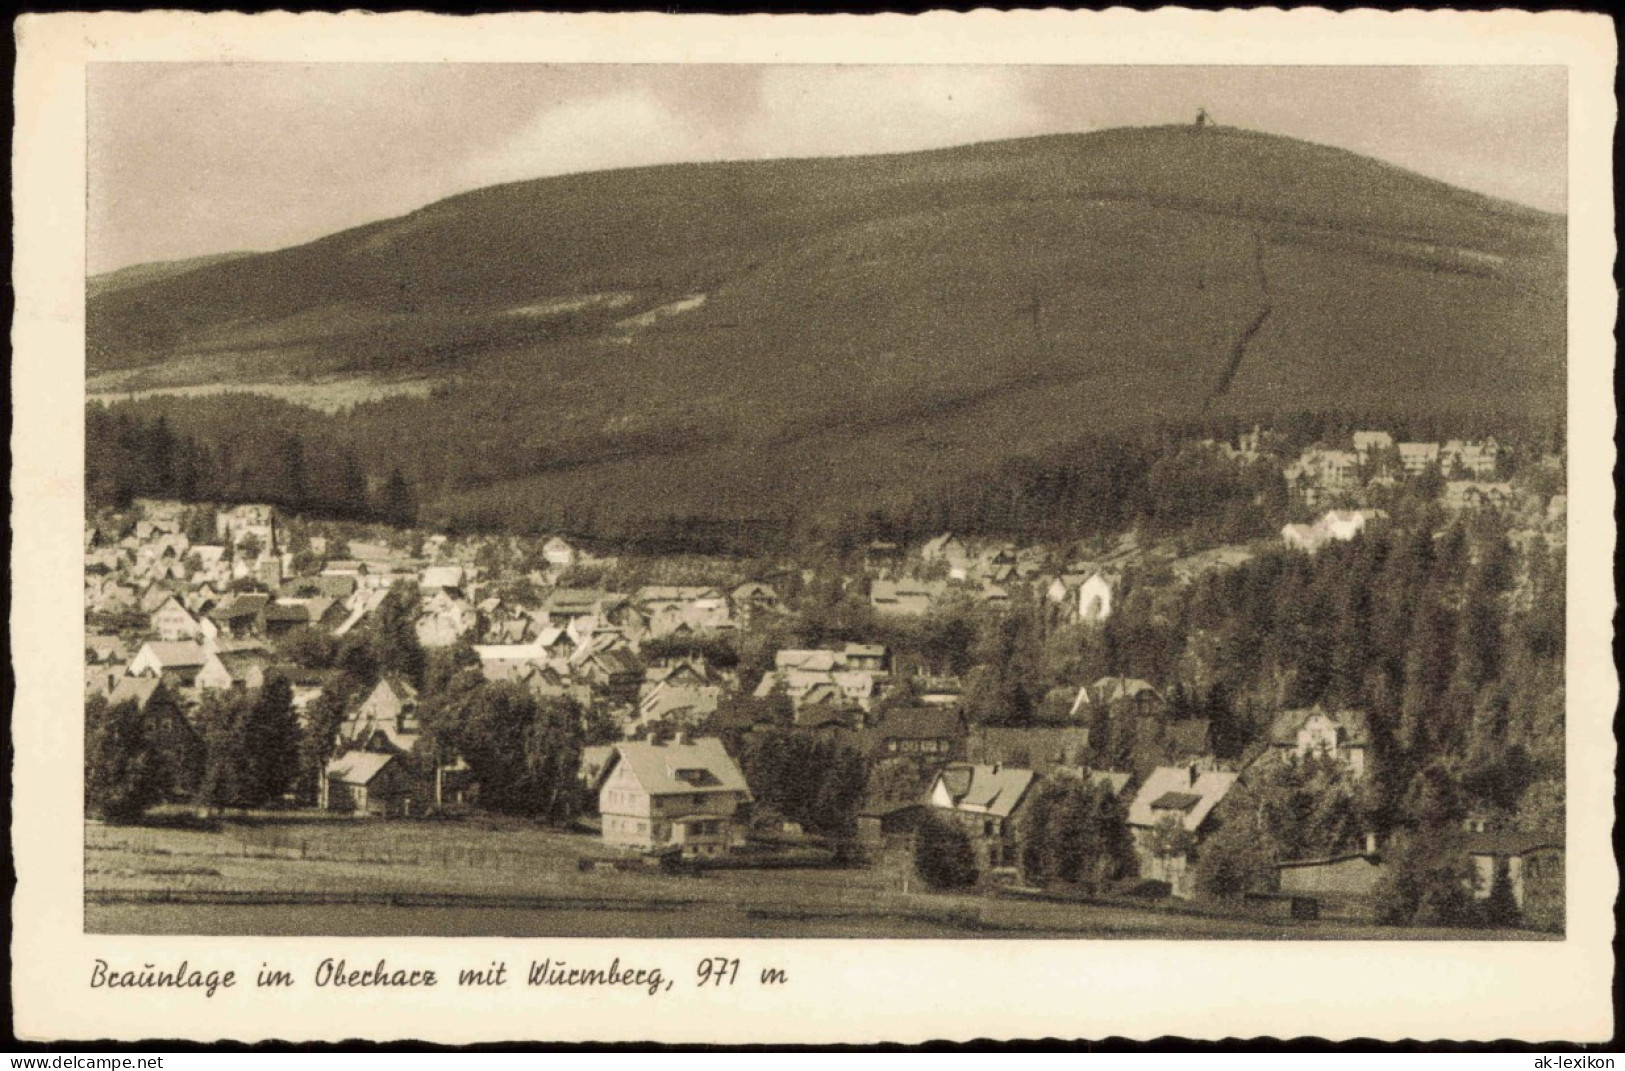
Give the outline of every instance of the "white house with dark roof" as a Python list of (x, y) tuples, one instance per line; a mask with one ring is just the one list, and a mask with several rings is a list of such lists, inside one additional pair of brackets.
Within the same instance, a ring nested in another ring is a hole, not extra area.
[(1363, 712), (1353, 710), (1327, 711), (1317, 705), (1311, 708), (1283, 711), (1272, 722), (1271, 746), (1285, 761), (1293, 761), (1314, 755), (1329, 758), (1346, 765), (1355, 776), (1361, 776), (1366, 772), (1371, 744), (1368, 720)]
[(617, 744), (597, 777), (603, 842), (627, 849), (677, 848), (685, 857), (725, 855), (733, 842), (738, 808), (753, 798), (742, 771), (717, 738), (690, 739), (680, 733), (669, 743), (642, 741)]

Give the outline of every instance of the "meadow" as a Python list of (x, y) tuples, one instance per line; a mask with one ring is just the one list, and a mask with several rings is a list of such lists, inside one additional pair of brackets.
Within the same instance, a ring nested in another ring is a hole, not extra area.
[[(582, 869), (582, 862), (622, 859), (587, 832), (565, 832), (506, 821), (358, 821), (292, 816), (221, 822), (210, 828), (86, 825), (86, 932), (142, 934), (421, 936), (683, 937), (1344, 939), (1483, 940), (1483, 931), (1384, 928), (1345, 920), (1298, 921), (1190, 911), (1185, 905), (1151, 906), (1030, 900), (980, 893), (930, 894), (909, 877), (905, 852), (889, 851), (866, 866), (673, 874), (649, 870)], [(1506, 931), (1495, 939), (1541, 939), (1537, 934)]]

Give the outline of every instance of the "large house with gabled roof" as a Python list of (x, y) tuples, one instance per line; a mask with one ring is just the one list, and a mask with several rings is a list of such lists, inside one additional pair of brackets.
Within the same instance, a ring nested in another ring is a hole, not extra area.
[(600, 771), (597, 782), (603, 842), (628, 849), (676, 849), (686, 857), (724, 855), (733, 843), (739, 807), (753, 798), (743, 773), (717, 737), (690, 740), (680, 732), (667, 744), (653, 739), (618, 744)]

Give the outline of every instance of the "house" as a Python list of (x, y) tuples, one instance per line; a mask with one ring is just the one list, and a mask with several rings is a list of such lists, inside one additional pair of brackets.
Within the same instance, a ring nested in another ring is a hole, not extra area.
[(270, 654), (260, 648), (211, 652), (196, 678), (196, 686), (203, 691), (242, 689), (256, 690), (263, 686), (267, 668), (273, 663)]
[(216, 536), (236, 547), (252, 537), (264, 551), (273, 551), (277, 548), (275, 515), (273, 507), (263, 504), (245, 504), (219, 511), (216, 516)]
[(436, 565), (424, 569), (419, 580), (420, 590), (425, 593), (441, 591), (461, 592), (466, 582), (463, 567), (456, 565)]
[(1312, 554), (1330, 541), (1350, 541), (1366, 528), (1368, 521), (1378, 519), (1384, 516), (1381, 511), (1369, 510), (1330, 510), (1312, 524), (1288, 524), (1281, 530), (1282, 538), (1289, 548), (1300, 549)]
[(564, 569), (576, 564), (578, 553), (574, 547), (561, 537), (555, 536), (550, 538), (543, 544), (542, 551), (543, 558), (553, 569)]
[(940, 564), (946, 567), (950, 578), (962, 580), (967, 578), (972, 559), (969, 548), (956, 536), (950, 533), (945, 533), (930, 540), (921, 548), (921, 559), (928, 564)]
[(1282, 528), (1281, 533), (1282, 539), (1289, 548), (1303, 550), (1312, 554), (1326, 540), (1322, 531), (1314, 524), (1289, 523)]
[(1194, 875), (1189, 852), (1165, 852), (1160, 840), (1172, 832), (1182, 831), (1199, 844), (1215, 808), (1224, 800), (1237, 780), (1238, 774), (1192, 765), (1158, 767), (1147, 776), (1130, 804), (1128, 821), (1133, 833), (1142, 878), (1167, 882), (1174, 896), (1189, 898), (1194, 894)]
[(154, 677), (173, 687), (192, 687), (207, 658), (204, 648), (198, 643), (191, 641), (152, 641), (145, 644), (131, 661), (128, 675), (142, 677)]
[(86, 661), (93, 664), (124, 663), (128, 662), (128, 650), (122, 639), (116, 635), (87, 634), (85, 638)]
[(1492, 478), (1496, 475), (1500, 454), (1500, 445), (1492, 438), (1481, 442), (1468, 442), (1453, 440), (1446, 443), (1440, 451), (1440, 462), (1447, 475), (1457, 473), (1476, 479)]
[(742, 771), (725, 750), (720, 739), (709, 737), (690, 741), (681, 732), (666, 745), (651, 740), (618, 744), (599, 774), (597, 785), (604, 843), (630, 849), (676, 848), (684, 857), (724, 855), (733, 843), (739, 807), (752, 799)]
[(746, 627), (754, 619), (779, 613), (783, 606), (775, 589), (765, 583), (747, 582), (733, 589), (728, 596), (734, 616)]
[(1211, 724), (1209, 720), (1197, 718), (1171, 719), (1159, 717), (1139, 717), (1133, 722), (1131, 768), (1137, 774), (1147, 774), (1160, 765), (1178, 765), (1200, 760), (1211, 752)]
[(1446, 483), (1444, 502), (1446, 508), (1454, 511), (1504, 508), (1512, 502), (1513, 492), (1510, 482), (1488, 482), (1465, 480), (1453, 480)]
[(517, 680), (526, 671), (532, 668), (546, 668), (555, 660), (547, 648), (538, 643), (475, 644), (473, 649), (480, 662), (480, 668), (488, 680)]
[(928, 562), (942, 561), (947, 562), (957, 560), (962, 561), (968, 558), (968, 551), (964, 543), (956, 536), (950, 533), (945, 533), (927, 541), (921, 549), (921, 558)]
[(1407, 476), (1420, 475), (1439, 463), (1440, 445), (1436, 443), (1399, 443), (1397, 447), (1402, 468)]
[(896, 844), (913, 833), (922, 817), (930, 809), (927, 803), (915, 800), (897, 800), (871, 799), (861, 806), (856, 815), (857, 837), (860, 844), (870, 850), (880, 849), (889, 843)]
[(454, 645), (478, 627), (478, 614), (466, 600), (442, 591), (425, 598), (424, 609), (415, 623), (415, 630), (420, 643), (426, 647), (444, 647)]
[(606, 598), (606, 593), (598, 589), (565, 588), (560, 587), (552, 590), (544, 602), (540, 612), (551, 626), (564, 628), (581, 619), (594, 617), (598, 614), (600, 605)]
[(929, 613), (936, 599), (940, 598), (946, 590), (946, 585), (942, 582), (875, 580), (871, 586), (870, 603), (875, 612), (901, 616), (923, 616)]
[(145, 709), (163, 683), (156, 677), (123, 677), (117, 681), (107, 694), (108, 707), (116, 707), (127, 702), (133, 702), (141, 709)]
[(1298, 459), (1284, 469), (1283, 475), (1291, 491), (1305, 502), (1312, 505), (1324, 498), (1334, 496), (1352, 489), (1357, 482), (1361, 457), (1355, 452), (1328, 449), (1322, 446), (1314, 446), (1304, 451)]
[(1284, 711), (1275, 717), (1271, 731), (1270, 747), (1286, 761), (1294, 761), (1310, 755), (1324, 756), (1346, 765), (1355, 776), (1362, 776), (1366, 772), (1371, 742), (1368, 722), (1363, 712), (1351, 710), (1328, 712), (1317, 705), (1313, 708)]
[(885, 674), (888, 654), (887, 649), (884, 645), (847, 643), (839, 653), (836, 664), (832, 668), (881, 674)]
[(316, 623), (312, 620), (310, 604), (303, 600), (290, 600), (278, 599), (267, 604), (262, 615), (265, 635), (272, 638), (283, 636), (297, 628), (310, 626)]
[(895, 708), (887, 712), (876, 730), (874, 758), (906, 756), (935, 761), (947, 761), (963, 754), (967, 731), (963, 717), (956, 709), (940, 706), (922, 705)]
[(401, 755), (353, 749), (330, 761), (320, 784), (320, 806), (322, 810), (350, 813), (370, 817), (405, 817), (423, 809), (421, 784), (408, 768), (409, 762)]
[(1531, 915), (1561, 912), (1563, 892), (1564, 843), (1561, 834), (1524, 833), (1479, 831), (1463, 833), (1460, 846), (1469, 864), (1468, 888), (1474, 900), (1486, 900), (1492, 895), (1497, 877), (1505, 881), (1520, 912)]
[(367, 698), (345, 721), (339, 732), (339, 739), (354, 750), (390, 753), (410, 753), (421, 732), (417, 714), (419, 699), (417, 691), (412, 685), (399, 677), (387, 676), (379, 681)]
[(775, 672), (782, 672), (790, 670), (799, 670), (811, 672), (829, 672), (840, 666), (845, 666), (844, 658), (841, 654), (833, 651), (817, 649), (781, 649), (775, 653)]
[(239, 593), (229, 597), (213, 608), (207, 616), (219, 630), (220, 635), (230, 638), (240, 638), (264, 635), (264, 612), (270, 603), (270, 596), (263, 593)]
[(572, 685), (566, 675), (553, 665), (540, 666), (532, 664), (494, 663), (483, 663), (482, 669), (487, 680), (505, 681), (519, 685), (539, 700), (570, 697), (585, 706), (590, 700), (590, 694), (582, 685)]
[(683, 663), (671, 669), (651, 671), (653, 679), (646, 679), (639, 698), (636, 719), (637, 726), (660, 720), (675, 720), (691, 727), (704, 721), (717, 709), (723, 689), (690, 663)]
[(1083, 765), (1087, 754), (1090, 736), (1089, 728), (1077, 726), (1052, 726), (1025, 728), (978, 726), (970, 730), (966, 743), (966, 757), (969, 762), (986, 765), (1003, 765), (1029, 769), (1041, 778), (1060, 768), (1075, 768)]
[(1368, 462), (1375, 456), (1381, 456), (1393, 448), (1394, 441), (1390, 433), (1383, 431), (1371, 431), (1357, 431), (1353, 433), (1353, 443), (1356, 454), (1362, 462)]
[(159, 611), (167, 600), (185, 591), (185, 585), (177, 582), (165, 580), (154, 580), (145, 587), (140, 596), (138, 607), (149, 616)]
[(1156, 688), (1143, 679), (1115, 676), (1101, 678), (1092, 684), (1080, 688), (1069, 714), (1073, 721), (1083, 721), (1102, 708), (1113, 712), (1124, 707), (1134, 717), (1163, 717), (1167, 712), (1167, 702)]
[(1016, 828), (1020, 811), (1028, 799), (1035, 780), (1033, 771), (999, 764), (989, 765), (955, 763), (939, 772), (930, 789), (929, 800), (936, 813), (950, 815), (970, 837), (979, 870), (1015, 865), (1017, 857)]
[(1111, 612), (1113, 594), (1117, 581), (1115, 576), (1102, 571), (1092, 572), (1077, 588), (1077, 610), (1078, 620), (1087, 624), (1098, 624), (1104, 622)]

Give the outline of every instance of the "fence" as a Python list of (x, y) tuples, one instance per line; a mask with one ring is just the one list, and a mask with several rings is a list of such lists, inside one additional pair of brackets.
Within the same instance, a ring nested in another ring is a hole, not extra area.
[(425, 892), (407, 892), (251, 890), (210, 890), (163, 888), (155, 889), (86, 889), (85, 902), (98, 905), (141, 904), (260, 906), (366, 906), (420, 908), (448, 908), (471, 907), (501, 909), (599, 911), (684, 911), (699, 902), (691, 899), (651, 898), (556, 897)]

